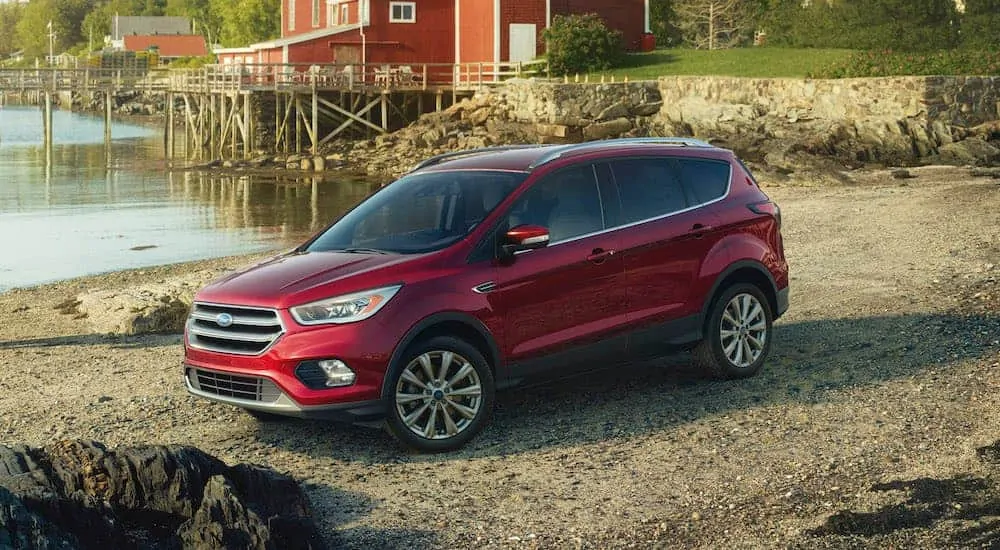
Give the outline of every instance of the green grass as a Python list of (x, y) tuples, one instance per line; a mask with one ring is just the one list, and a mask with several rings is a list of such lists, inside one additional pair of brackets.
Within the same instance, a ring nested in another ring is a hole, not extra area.
[(627, 55), (623, 66), (611, 70), (590, 74), (590, 80), (613, 76), (618, 82), (627, 76), (629, 80), (645, 80), (665, 76), (684, 75), (705, 76), (772, 77), (805, 77), (831, 65), (844, 62), (854, 51), (845, 49), (801, 49), (766, 47), (749, 47), (722, 50), (664, 49), (652, 52)]

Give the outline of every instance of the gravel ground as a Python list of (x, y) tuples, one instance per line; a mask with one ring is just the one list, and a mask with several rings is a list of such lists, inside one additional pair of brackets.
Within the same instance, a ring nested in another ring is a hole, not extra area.
[(63, 438), (97, 439), (111, 446), (142, 443), (190, 443), (229, 462), (254, 462), (291, 474), (303, 482), (323, 531), (332, 545), (350, 548), (696, 548), (997, 547), (1000, 543), (1000, 488), (994, 485), (1000, 448), (986, 448), (1000, 438), (1000, 283), (1000, 180), (973, 177), (962, 168), (929, 167), (911, 170), (918, 177), (897, 181), (885, 171), (856, 173), (837, 186), (764, 185), (783, 208), (786, 246), (793, 276), (790, 312), (776, 324), (772, 358), (756, 379), (715, 383), (692, 369), (686, 356), (502, 394), (494, 422), (467, 449), (450, 455), (425, 456), (406, 453), (381, 431), (296, 420), (261, 423), (236, 410), (187, 397), (181, 379), (181, 347), (178, 335), (112, 338), (91, 334), (85, 321), (55, 308), (82, 291), (164, 279), (194, 269), (241, 265), (247, 257), (102, 275), (0, 295), (0, 443), (41, 445)]

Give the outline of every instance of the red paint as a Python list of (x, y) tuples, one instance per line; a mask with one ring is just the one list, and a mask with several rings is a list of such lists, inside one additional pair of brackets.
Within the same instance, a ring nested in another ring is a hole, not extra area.
[(543, 38), (543, 33), (546, 26), (546, 2), (542, 0), (501, 0), (501, 24), (500, 28), (501, 38), (501, 61), (510, 61), (510, 24), (534, 24), (536, 28), (536, 54), (541, 55), (545, 50), (545, 42)]
[(561, 15), (595, 13), (602, 17), (608, 27), (622, 32), (622, 38), (623, 46), (629, 50), (638, 50), (645, 30), (645, 0), (623, 0), (612, 4), (598, 0), (551, 0), (552, 16)]
[(135, 52), (148, 50), (153, 47), (158, 47), (160, 57), (168, 58), (204, 56), (207, 52), (206, 42), (203, 36), (199, 35), (126, 35), (124, 39), (124, 50)]
[(461, 63), (475, 63), (494, 62), (494, 33), (495, 29), (493, 0), (460, 0), (459, 18), (460, 34), (460, 49), (458, 57)]

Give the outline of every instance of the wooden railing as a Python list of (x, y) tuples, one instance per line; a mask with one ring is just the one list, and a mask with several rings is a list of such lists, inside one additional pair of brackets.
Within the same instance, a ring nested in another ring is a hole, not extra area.
[(500, 63), (434, 64), (429, 63), (393, 64), (291, 64), (266, 64), (212, 65), (197, 69), (171, 71), (169, 88), (174, 91), (198, 92), (273, 89), (277, 90), (308, 89), (349, 91), (354, 90), (389, 90), (468, 89), (497, 84), (509, 79), (545, 75), (545, 66), (537, 63)]
[(84, 91), (114, 89), (128, 89), (198, 93), (235, 92), (270, 89), (279, 90), (309, 89), (350, 91), (469, 90), (498, 84), (513, 78), (546, 77), (546, 66), (542, 63), (474, 63), (452, 64), (412, 63), (408, 64), (274, 64), (210, 65), (195, 69), (160, 69), (154, 70), (130, 69), (72, 68), (0, 69), (0, 91)]
[(85, 68), (39, 68), (37, 69), (0, 69), (0, 91), (84, 91), (128, 88), (150, 90), (166, 90), (165, 70)]

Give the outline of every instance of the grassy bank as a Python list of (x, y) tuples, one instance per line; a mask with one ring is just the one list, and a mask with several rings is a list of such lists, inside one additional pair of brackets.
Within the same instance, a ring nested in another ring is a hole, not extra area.
[(622, 66), (613, 70), (590, 74), (591, 79), (614, 76), (618, 80), (627, 77), (631, 80), (655, 79), (660, 76), (681, 75), (705, 76), (772, 77), (806, 77), (826, 67), (845, 62), (854, 51), (842, 49), (803, 49), (758, 47), (720, 50), (664, 49), (652, 52), (627, 55)]

